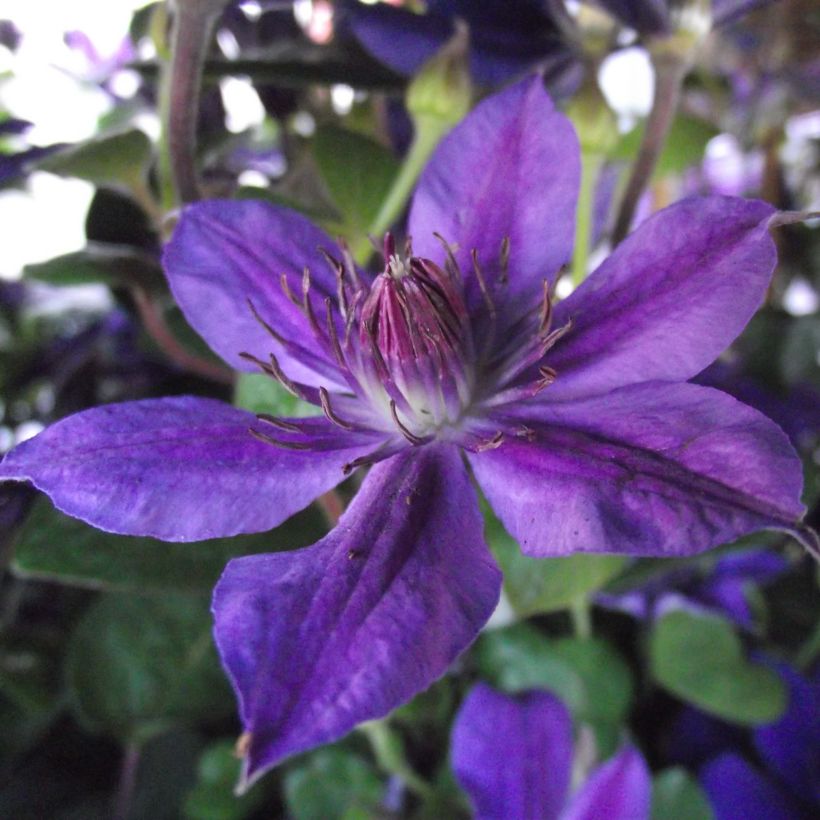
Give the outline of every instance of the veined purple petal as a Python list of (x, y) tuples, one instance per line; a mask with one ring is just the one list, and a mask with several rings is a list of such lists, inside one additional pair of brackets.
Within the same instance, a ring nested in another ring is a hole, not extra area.
[(569, 788), (573, 752), (572, 721), (567, 709), (558, 699), (545, 692), (532, 692), (516, 697), (507, 696), (479, 683), (468, 695), (455, 720), (452, 736), (452, 764), (457, 780), (470, 797), (477, 820), (550, 820), (558, 817)]
[[(323, 232), (298, 213), (260, 201), (211, 201), (190, 205), (184, 210), (164, 255), (164, 264), (174, 296), (192, 326), (224, 360), (237, 370), (255, 369), (238, 355), (246, 351), (264, 360), (273, 351), (288, 377), (312, 386), (347, 387), (328, 346), (317, 339), (301, 308), (288, 297), (280, 282), (284, 274), (291, 292), (299, 300), (302, 296), (303, 271), (306, 266), (310, 272), (312, 306), (318, 316), (324, 318), (324, 298), (336, 298), (338, 280), (318, 248), (333, 252), (335, 245)], [(249, 299), (262, 317), (288, 343), (286, 347), (276, 342), (251, 313)]]
[(361, 721), (379, 718), (434, 681), (468, 645), (491, 614), (500, 594), (500, 574), (483, 540), (483, 521), (468, 477), (455, 447), (433, 445), (403, 453), (374, 467), (336, 528), (316, 545), (293, 553), (246, 557), (230, 562), (214, 593), (215, 639), (238, 696), (244, 728), (250, 737), (242, 781), (247, 784), (287, 756), (343, 736)]
[(701, 772), (700, 778), (715, 813), (716, 820), (800, 820), (805, 816), (798, 806), (770, 780), (756, 770), (741, 757), (733, 753), (725, 753), (707, 764)]
[(10, 452), (0, 464), (0, 480), (30, 481), (50, 497), (58, 509), (104, 530), (123, 534), (151, 536), (169, 541), (192, 541), (271, 529), (343, 480), (343, 465), (372, 451), (382, 442), (379, 435), (343, 432), (323, 418), (299, 419), (305, 433), (281, 433), (296, 449), (277, 448), (253, 438), (248, 428), (261, 426), (252, 414), (211, 399), (179, 397), (100, 406), (65, 418)]
[(498, 448), (469, 456), (478, 481), (508, 531), (519, 541), (525, 553), (536, 556), (560, 555), (575, 551), (623, 552), (635, 555), (688, 555), (762, 528), (793, 529), (804, 509), (799, 502), (802, 483), (802, 467), (785, 434), (763, 415), (716, 390), (685, 383), (671, 384), (656, 382), (622, 388), (605, 396), (564, 403), (523, 405), (508, 413), (506, 430), (518, 429), (521, 437), (510, 435)]
[[(571, 254), (579, 174), (579, 146), (569, 119), (555, 109), (539, 77), (535, 75), (484, 101), (442, 141), (421, 177), (410, 211), (409, 226), (416, 255), (444, 264), (442, 248), (433, 235), (436, 231), (458, 248), (455, 255), (463, 274), (468, 307), (475, 312), (483, 303), (481, 288), (469, 255), (474, 248), (490, 292), (509, 319), (537, 306), (544, 279), (552, 279)], [(509, 282), (502, 284), (501, 246), (504, 239), (509, 238)]]
[(561, 816), (561, 820), (648, 820), (650, 811), (651, 783), (648, 767), (641, 753), (634, 746), (625, 746), (612, 759), (595, 769)]
[(616, 387), (655, 379), (686, 380), (696, 375), (722, 352), (742, 330), (762, 303), (776, 262), (776, 249), (766, 226), (773, 209), (765, 202), (724, 197), (689, 199), (664, 209), (640, 225), (578, 289), (556, 306), (554, 324), (558, 328), (571, 318), (574, 326), (544, 361), (558, 373), (555, 383), (541, 395), (549, 401), (603, 393)]

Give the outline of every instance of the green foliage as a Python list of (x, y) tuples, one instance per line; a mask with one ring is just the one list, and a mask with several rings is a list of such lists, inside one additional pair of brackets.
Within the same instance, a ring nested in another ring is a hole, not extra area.
[(349, 239), (364, 237), (375, 219), (398, 171), (398, 162), (387, 149), (364, 135), (333, 125), (326, 125), (318, 129), (313, 140), (313, 151), (319, 172), (342, 218), (342, 230)]
[(151, 593), (166, 592), (209, 593), (229, 559), (236, 556), (296, 548), (311, 544), (323, 534), (321, 518), (309, 511), (299, 513), (280, 527), (270, 532), (182, 544), (165, 542), (145, 537), (121, 536), (99, 531), (78, 520), (61, 514), (45, 499), (39, 499), (18, 535), (12, 567), (18, 575), (97, 589)]
[(820, 388), (820, 319), (816, 316), (805, 316), (793, 320), (787, 331), (782, 347), (780, 367), (784, 381), (789, 384), (808, 382)]
[(289, 815), (295, 820), (350, 820), (354, 818), (371, 816), (382, 798), (385, 786), (371, 765), (354, 753), (340, 746), (333, 746), (317, 751), (289, 770), (285, 777), (284, 789)]
[(583, 711), (587, 706), (588, 696), (582, 675), (554, 651), (554, 643), (533, 627), (525, 624), (518, 624), (504, 629), (488, 631), (481, 635), (473, 651), (473, 659), (482, 678), (503, 691), (515, 693), (530, 689), (541, 688), (551, 691), (575, 713)]
[(511, 605), (517, 614), (522, 617), (551, 612), (570, 608), (575, 601), (582, 600), (602, 587), (624, 567), (627, 561), (623, 556), (578, 554), (566, 557), (537, 559), (523, 555), (518, 544), (508, 535), (497, 518), (488, 512), (485, 516), (485, 536), (504, 573), (504, 590)]
[(45, 262), (24, 266), (23, 273), (25, 278), (33, 279), (53, 285), (76, 285), (94, 283), (102, 283), (112, 287), (137, 286), (149, 289), (158, 289), (164, 286), (165, 278), (158, 261), (138, 249), (125, 245), (91, 242), (82, 250), (59, 256)]
[(184, 808), (184, 816), (190, 820), (242, 820), (254, 812), (265, 799), (264, 787), (257, 786), (241, 796), (234, 794), (234, 788), (239, 778), (241, 764), (234, 751), (234, 744), (227, 740), (210, 745), (202, 754), (199, 761), (196, 784), (187, 797)]
[(60, 176), (79, 178), (98, 185), (123, 185), (128, 188), (141, 187), (152, 157), (152, 147), (149, 138), (141, 131), (134, 129), (111, 135), (103, 136), (75, 144), (40, 161), (39, 165), (42, 169)]
[(684, 769), (677, 767), (663, 770), (653, 779), (651, 820), (712, 820), (714, 816), (711, 806), (698, 782)]
[(675, 610), (664, 615), (655, 625), (651, 635), (650, 658), (652, 673), (657, 682), (672, 693), (711, 714), (730, 722), (746, 725), (754, 725), (771, 722), (781, 715), (787, 703), (782, 681), (774, 671), (746, 660), (742, 645), (730, 622), (720, 616), (708, 614), (696, 614), (682, 610)]
[[(702, 161), (708, 141), (719, 133), (715, 127), (706, 121), (685, 115), (680, 113), (672, 123), (667, 139), (659, 158), (653, 177), (657, 179), (673, 174), (679, 174)], [(624, 136), (613, 151), (612, 158), (627, 161), (632, 160), (637, 154), (644, 133), (644, 124), (642, 123)]]
[(128, 743), (139, 743), (174, 726), (214, 720), (233, 713), (232, 699), (216, 656), (211, 637), (211, 622), (207, 599), (190, 596), (146, 597), (110, 594), (99, 597), (88, 609), (78, 623), (70, 640), (66, 662), (66, 672), (71, 707), (78, 719), (92, 731), (104, 732)]
[(286, 390), (282, 385), (266, 375), (259, 373), (239, 373), (237, 378), (234, 390), (233, 405), (255, 413), (265, 413), (285, 417), (303, 417), (317, 415), (322, 412), (318, 408), (298, 398)]
[[(168, 732), (149, 740), (138, 752), (135, 787), (125, 820), (179, 820), (186, 797), (196, 782), (197, 761), (201, 752), (203, 743), (199, 734), (187, 729)], [(86, 820), (80, 813), (77, 820)]]

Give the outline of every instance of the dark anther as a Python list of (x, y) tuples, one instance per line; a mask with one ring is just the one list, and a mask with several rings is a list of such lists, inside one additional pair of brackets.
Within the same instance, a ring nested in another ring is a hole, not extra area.
[(508, 280), (509, 261), (511, 245), (509, 236), (505, 236), (502, 240), (499, 257), (500, 272), (499, 281), (502, 284), (507, 284)]
[(258, 312), (252, 300), (248, 298), (246, 301), (254, 318), (266, 331), (270, 335), (278, 342), (281, 344), (286, 344), (285, 340), (273, 329), (271, 325), (264, 320)]
[(279, 448), (297, 450), (307, 450), (311, 449), (313, 445), (309, 443), (283, 441), (272, 437), (266, 434), (249, 427), (248, 430), (252, 436), (261, 441)]
[(260, 413), (256, 415), (258, 420), (269, 424), (277, 428), (287, 432), (298, 433), (302, 432), (300, 427), (277, 417), (266, 413)]
[(415, 445), (419, 445), (427, 443), (430, 439), (430, 437), (419, 437), (412, 433), (401, 421), (398, 415), (395, 399), (391, 399), (390, 404), (391, 415), (397, 427), (404, 437), (411, 443)]
[(322, 409), (328, 420), (345, 430), (352, 431), (356, 429), (354, 425), (340, 418), (333, 410), (330, 401), (330, 396), (326, 388), (319, 386), (319, 395)]
[(504, 434), (502, 431), (498, 431), (490, 438), (478, 443), (476, 446), (476, 452), (483, 452), (488, 450), (497, 449), (503, 442), (504, 438)]
[(479, 284), (480, 289), (486, 305), (490, 314), (491, 318), (495, 319), (496, 315), (496, 307), (488, 288), (479, 263), (477, 251), (474, 247), (470, 253), (474, 271)]

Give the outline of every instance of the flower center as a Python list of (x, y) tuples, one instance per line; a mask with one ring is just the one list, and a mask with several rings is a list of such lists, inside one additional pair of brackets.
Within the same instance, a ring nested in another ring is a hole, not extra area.
[(359, 322), (359, 341), (370, 372), (363, 384), (373, 402), (411, 437), (427, 437), (442, 427), (457, 422), (470, 402), (473, 387), (472, 340), (460, 282), (429, 260), (395, 252), (392, 238), (385, 239), (385, 270), (374, 282), (362, 306)]

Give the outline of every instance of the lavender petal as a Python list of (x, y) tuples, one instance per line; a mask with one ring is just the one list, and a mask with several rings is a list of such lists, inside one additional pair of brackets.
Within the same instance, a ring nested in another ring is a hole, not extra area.
[(478, 503), (455, 447), (431, 446), (399, 455), (374, 467), (334, 531), (313, 546), (294, 553), (244, 557), (230, 562), (214, 593), (215, 635), (222, 659), (239, 697), (242, 722), (249, 738), (242, 781), (247, 785), (285, 757), (341, 737), (360, 722), (381, 717), (435, 680), (473, 639), (492, 612), (500, 593), (500, 574), (484, 542)]
[[(555, 109), (538, 76), (529, 78), (482, 102), (438, 147), (421, 178), (410, 210), (409, 227), (416, 254), (443, 263), (442, 247), (432, 234), (438, 231), (450, 244), (459, 247), (455, 255), (464, 276), (468, 306), (473, 312), (483, 305), (482, 291), (473, 269), (470, 254), (475, 248), (489, 291), (510, 320), (537, 304), (544, 279), (552, 279), (571, 254), (579, 174), (579, 146), (569, 119)], [(509, 282), (504, 286), (500, 262), (501, 242), (506, 237), (510, 240)]]
[(479, 683), (466, 698), (455, 720), (452, 737), (452, 764), (457, 779), (469, 796), (478, 820), (525, 820), (536, 817), (545, 820), (558, 817), (569, 789), (573, 748), (572, 721), (566, 706), (547, 692), (532, 692), (516, 697), (507, 696)]
[(169, 541), (192, 541), (271, 529), (343, 480), (344, 464), (377, 448), (380, 436), (343, 432), (322, 418), (298, 420), (307, 432), (281, 434), (299, 449), (277, 448), (253, 438), (248, 428), (260, 426), (253, 415), (217, 401), (189, 396), (101, 406), (65, 418), (10, 452), (0, 464), (0, 480), (29, 481), (50, 497), (58, 509), (104, 530), (124, 534), (150, 536)]
[(695, 385), (656, 383), (629, 386), (601, 397), (557, 404), (522, 405), (503, 422), (511, 429), (525, 430), (526, 436), (509, 435), (498, 448), (469, 456), (477, 479), (508, 531), (519, 541), (524, 552), (534, 556), (561, 555), (576, 551), (597, 551), (646, 555), (689, 555), (762, 528), (793, 530), (804, 509), (799, 501), (802, 484), (801, 464), (784, 434), (768, 418), (721, 392)]
[(764, 202), (723, 197), (691, 198), (661, 211), (639, 226), (577, 290), (556, 306), (554, 325), (558, 328), (571, 318), (574, 326), (544, 361), (558, 372), (557, 380), (543, 395), (545, 400), (558, 400), (598, 394), (617, 387), (654, 379), (685, 380), (696, 375), (719, 355), (743, 329), (763, 301), (776, 261), (776, 250), (766, 225), (774, 210)]

